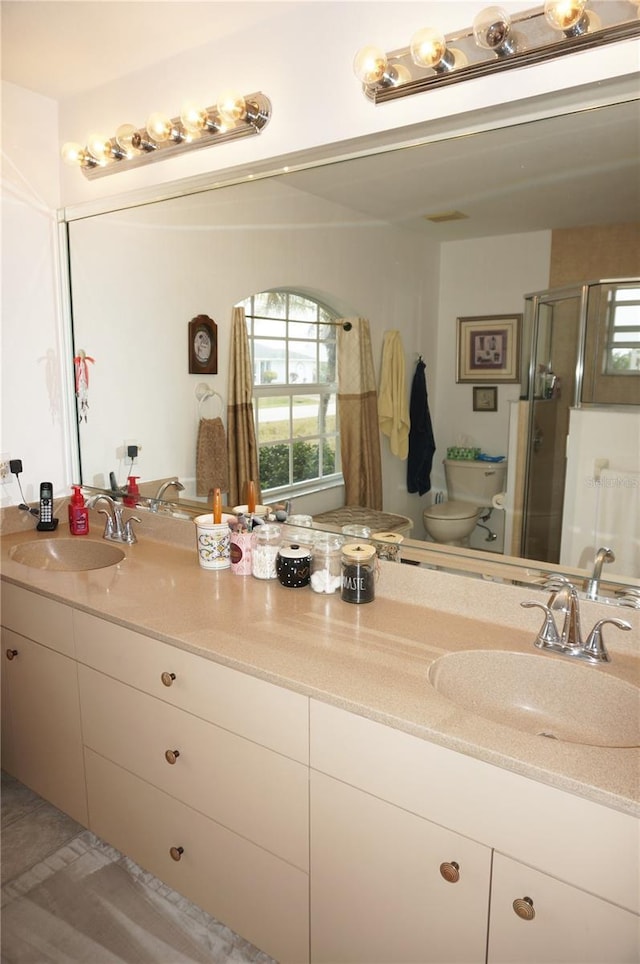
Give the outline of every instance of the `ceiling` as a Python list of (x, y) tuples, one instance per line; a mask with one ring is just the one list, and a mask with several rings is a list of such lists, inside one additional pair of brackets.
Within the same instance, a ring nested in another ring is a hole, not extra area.
[(0, 7), (2, 79), (58, 101), (158, 63), (171, 56), (252, 27), (285, 11), (291, 4), (274, 0), (244, 0), (208, 2), (189, 0), (1, 0)]

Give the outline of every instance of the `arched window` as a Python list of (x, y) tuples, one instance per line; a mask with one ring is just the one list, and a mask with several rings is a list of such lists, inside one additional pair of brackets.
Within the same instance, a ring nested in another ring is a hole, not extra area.
[(272, 499), (310, 492), (342, 482), (337, 418), (336, 325), (337, 312), (311, 297), (292, 290), (274, 290), (257, 293), (240, 303), (245, 310), (254, 377), (254, 405), (262, 491)]

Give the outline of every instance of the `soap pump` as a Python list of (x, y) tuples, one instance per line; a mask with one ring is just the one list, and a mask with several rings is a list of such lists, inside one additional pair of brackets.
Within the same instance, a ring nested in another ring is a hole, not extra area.
[(72, 535), (87, 535), (89, 532), (89, 513), (81, 489), (80, 485), (72, 485), (73, 493), (68, 506), (69, 527)]
[(133, 476), (129, 476), (127, 480), (127, 489), (123, 499), (124, 504), (131, 507), (135, 507), (138, 503), (140, 494), (137, 482), (138, 482), (139, 477)]

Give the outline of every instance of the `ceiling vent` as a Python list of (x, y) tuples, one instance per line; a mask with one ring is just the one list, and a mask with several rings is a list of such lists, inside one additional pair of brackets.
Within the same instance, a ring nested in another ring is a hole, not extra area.
[(447, 212), (437, 213), (429, 215), (424, 215), (424, 219), (437, 224), (451, 221), (467, 219), (470, 216), (458, 211), (449, 211)]

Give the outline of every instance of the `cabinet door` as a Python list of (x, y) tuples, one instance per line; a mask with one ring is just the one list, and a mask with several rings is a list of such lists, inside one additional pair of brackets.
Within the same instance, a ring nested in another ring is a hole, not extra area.
[(2, 767), (40, 795), (81, 823), (87, 826), (87, 813), (80, 726), (80, 715), (76, 665), (74, 661), (4, 627), (2, 634)]
[[(485, 964), (491, 857), (490, 849), (313, 770), (311, 776), (311, 957), (314, 964), (386, 964), (392, 962)], [(456, 864), (458, 879), (450, 882), (444, 875), (456, 877)]]
[(309, 879), (305, 873), (230, 831), (98, 755), (85, 749), (91, 830), (169, 885), (283, 964), (305, 964), (309, 958), (308, 923)]
[[(635, 964), (640, 958), (640, 917), (605, 901), (499, 854), (494, 854), (488, 964), (605, 964)], [(518, 916), (513, 901), (521, 902), (517, 906), (525, 917)], [(593, 841), (585, 841), (585, 846), (591, 845)]]

